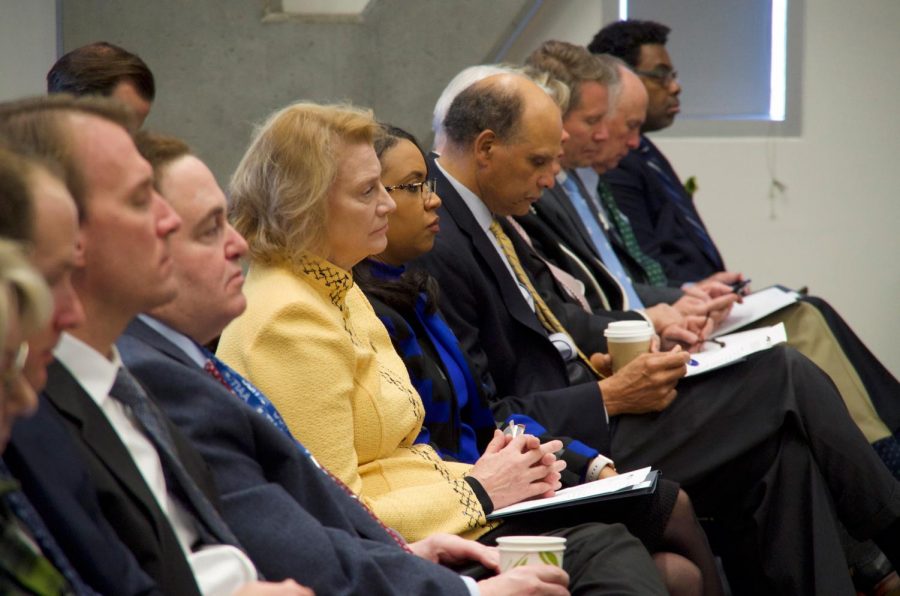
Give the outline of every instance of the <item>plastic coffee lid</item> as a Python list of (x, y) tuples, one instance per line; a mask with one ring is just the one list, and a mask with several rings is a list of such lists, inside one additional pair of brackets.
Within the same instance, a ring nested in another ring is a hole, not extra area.
[(496, 539), (498, 546), (507, 547), (512, 547), (518, 550), (526, 549), (545, 550), (549, 548), (556, 548), (564, 546), (566, 542), (566, 537), (542, 536), (508, 536), (506, 537), (500, 537)]
[(618, 321), (609, 324), (604, 331), (605, 338), (620, 339), (627, 339), (640, 340), (649, 339), (653, 333), (653, 329), (647, 321)]

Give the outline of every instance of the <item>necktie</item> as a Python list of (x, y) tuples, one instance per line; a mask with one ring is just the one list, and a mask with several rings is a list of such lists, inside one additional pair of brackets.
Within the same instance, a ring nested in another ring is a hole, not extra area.
[(268, 420), (295, 443), (298, 448), (312, 463), (335, 483), (349, 496), (402, 548), (407, 552), (412, 553), (405, 540), (394, 530), (386, 526), (359, 498), (346, 484), (318, 463), (306, 447), (294, 438), (274, 404), (254, 385), (247, 379), (235, 371), (211, 352), (198, 344), (207, 358), (203, 369), (222, 384), (226, 389)]
[[(512, 243), (510, 239), (504, 231), (497, 220), (493, 220), (489, 228), (490, 232), (494, 235), (520, 283), (524, 286), (532, 297), (535, 307), (535, 312), (544, 329), (551, 333), (561, 333), (569, 335), (564, 327), (559, 321), (534, 287), (530, 279), (524, 270)], [(583, 352), (576, 346), (578, 356), (598, 378), (606, 378), (597, 371)]]
[[(575, 300), (586, 312), (591, 313), (593, 312), (584, 294), (584, 288), (582, 282), (566, 271), (558, 267), (535, 251), (534, 255), (538, 257), (550, 271), (552, 275), (559, 285), (571, 299)], [(506, 221), (510, 226), (532, 249), (534, 248), (532, 240), (524, 228), (511, 216), (507, 216)], [(601, 294), (601, 298), (606, 304), (606, 297)]]
[[(0, 461), (0, 482), (3, 486), (0, 490), (0, 518), (3, 522), (0, 534), (0, 558), (2, 565), (20, 584), (37, 593), (60, 594), (95, 594), (83, 582), (32, 506), (11, 475), (4, 462)], [(36, 553), (22, 534), (19, 523), (25, 528), (41, 551)]]
[(236, 538), (180, 462), (173, 442), (162, 414), (151, 401), (140, 385), (124, 367), (120, 367), (109, 395), (128, 406), (145, 435), (155, 447), (160, 458), (169, 491), (181, 501), (194, 515), (197, 521), (198, 530), (210, 543), (226, 544), (241, 548)]
[(573, 175), (568, 175), (562, 184), (572, 205), (578, 213), (603, 263), (611, 274), (618, 280), (628, 300), (628, 308), (633, 309), (641, 309), (643, 305), (634, 288), (633, 284), (624, 267), (613, 249), (605, 232), (597, 221), (597, 215), (592, 212), (587, 200), (576, 182)]
[(654, 259), (645, 254), (639, 245), (629, 221), (620, 211), (610, 190), (601, 179), (598, 183), (597, 189), (600, 199), (620, 236), (627, 252), (642, 268), (649, 283), (655, 286), (664, 286), (668, 283), (666, 276), (660, 264)]
[(677, 180), (673, 180), (662, 164), (651, 152), (650, 146), (642, 139), (638, 153), (657, 176), (662, 183), (670, 200), (679, 210), (688, 222), (690, 227), (699, 241), (701, 248), (714, 264), (719, 271), (724, 270), (724, 264), (719, 253), (705, 227), (699, 218), (685, 190)]

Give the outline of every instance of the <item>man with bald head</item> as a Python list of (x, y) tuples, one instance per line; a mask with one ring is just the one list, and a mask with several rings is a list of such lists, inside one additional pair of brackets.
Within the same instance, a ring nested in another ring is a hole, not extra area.
[[(610, 455), (624, 469), (657, 464), (667, 476), (682, 482), (700, 509), (728, 521), (730, 558), (741, 563), (739, 581), (747, 593), (789, 592), (814, 593), (818, 584), (851, 588), (837, 534), (835, 513), (859, 537), (875, 537), (892, 560), (900, 556), (894, 533), (900, 531), (900, 495), (897, 484), (850, 421), (837, 393), (820, 371), (792, 349), (777, 348), (758, 354), (724, 372), (683, 380), (687, 355), (679, 350), (643, 355), (616, 373), (602, 379), (585, 358), (603, 346), (596, 329), (601, 317), (577, 310), (553, 289), (547, 267), (513, 231), (503, 216), (527, 214), (536, 196), (556, 183), (563, 137), (568, 136), (564, 165), (590, 165), (608, 131), (591, 132), (594, 111), (605, 112), (605, 93), (578, 88), (564, 117), (533, 84), (515, 76), (498, 75), (469, 87), (454, 100), (446, 116), (447, 145), (430, 169), (444, 203), (441, 211), (442, 231), (432, 252), (421, 260), (442, 285), (441, 308), (484, 382), (495, 382), (498, 399), (495, 412), (513, 405), (555, 434), (577, 440)], [(783, 565), (788, 552), (792, 564)]]

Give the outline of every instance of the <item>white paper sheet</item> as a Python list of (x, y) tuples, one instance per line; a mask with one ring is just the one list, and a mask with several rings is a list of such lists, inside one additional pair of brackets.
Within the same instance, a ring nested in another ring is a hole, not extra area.
[(630, 488), (634, 488), (644, 482), (651, 470), (650, 466), (638, 470), (583, 484), (560, 490), (552, 497), (525, 501), (496, 510), (491, 515), (495, 516), (543, 508), (550, 505), (556, 505), (588, 499), (601, 495), (611, 493)]
[(786, 291), (776, 286), (772, 286), (744, 297), (742, 303), (734, 305), (729, 315), (718, 329), (711, 336), (717, 337), (731, 333), (795, 302), (799, 296), (795, 291)]
[(782, 322), (776, 325), (735, 333), (715, 338), (725, 345), (721, 346), (711, 342), (705, 343), (706, 349), (702, 352), (692, 354), (687, 369), (688, 377), (708, 372), (737, 362), (750, 354), (770, 348), (776, 345), (787, 341), (786, 331)]

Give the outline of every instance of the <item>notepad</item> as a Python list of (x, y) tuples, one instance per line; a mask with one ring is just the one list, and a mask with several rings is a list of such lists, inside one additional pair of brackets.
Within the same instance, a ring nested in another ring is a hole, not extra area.
[(729, 334), (764, 317), (796, 302), (800, 296), (797, 292), (776, 286), (772, 286), (743, 297), (743, 303), (734, 304), (729, 315), (711, 337), (717, 337)]
[(704, 351), (692, 354), (687, 369), (688, 377), (708, 372), (740, 361), (750, 354), (768, 349), (776, 345), (787, 341), (786, 331), (782, 322), (777, 325), (759, 328), (718, 337), (716, 338), (723, 346), (710, 342), (706, 342)]
[(500, 519), (506, 517), (556, 508), (572, 506), (651, 493), (655, 491), (658, 477), (658, 472), (647, 467), (630, 472), (560, 490), (552, 497), (525, 501), (496, 510), (487, 516), (488, 520)]

